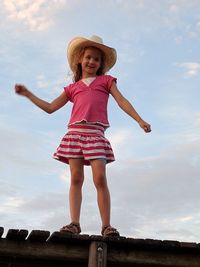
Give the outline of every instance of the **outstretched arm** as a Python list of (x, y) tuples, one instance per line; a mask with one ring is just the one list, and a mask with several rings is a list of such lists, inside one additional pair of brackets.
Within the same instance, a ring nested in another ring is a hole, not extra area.
[(50, 114), (54, 112), (62, 107), (68, 102), (68, 98), (65, 92), (64, 92), (58, 97), (50, 103), (45, 101), (41, 99), (36, 96), (23, 85), (19, 84), (16, 84), (15, 87), (15, 92), (20, 95), (23, 96), (27, 97), (28, 99), (41, 109)]
[(146, 132), (151, 132), (151, 128), (150, 124), (149, 124), (143, 120), (140, 116), (136, 111), (132, 105), (120, 92), (117, 87), (116, 83), (114, 81), (110, 90), (111, 95), (112, 95), (119, 106), (120, 108), (135, 120), (136, 120), (142, 129)]

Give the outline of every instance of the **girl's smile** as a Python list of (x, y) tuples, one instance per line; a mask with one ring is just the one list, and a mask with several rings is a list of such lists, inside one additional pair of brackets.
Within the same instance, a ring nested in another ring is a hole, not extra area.
[(82, 78), (84, 78), (96, 76), (98, 70), (101, 66), (102, 60), (102, 54), (100, 50), (96, 48), (90, 47), (86, 49), (83, 55), (82, 59), (80, 63), (81, 63), (82, 71)]

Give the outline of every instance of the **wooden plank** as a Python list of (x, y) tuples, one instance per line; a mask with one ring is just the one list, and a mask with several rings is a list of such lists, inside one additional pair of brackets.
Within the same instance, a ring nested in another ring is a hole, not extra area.
[(105, 242), (101, 242), (93, 241), (90, 245), (89, 252), (88, 267), (106, 267), (107, 265), (107, 244)]
[(28, 240), (31, 241), (40, 242), (44, 242), (49, 238), (50, 234), (50, 232), (48, 231), (36, 230), (32, 230), (28, 237)]
[(59, 232), (53, 232), (49, 238), (48, 238), (47, 242), (60, 243), (81, 243), (88, 244), (90, 241), (90, 236), (88, 235), (78, 235)]
[(192, 250), (197, 249), (198, 249), (198, 247), (197, 243), (193, 242), (180, 242), (180, 244), (181, 248), (192, 249)]
[(6, 239), (14, 239), (14, 237), (18, 234), (19, 230), (20, 229), (9, 229), (6, 235)]
[(4, 228), (2, 227), (0, 227), (0, 238), (1, 238), (4, 232)]
[(178, 241), (169, 240), (166, 240), (162, 241), (164, 247), (168, 249), (180, 248), (180, 242)]
[(7, 239), (18, 240), (25, 240), (28, 235), (28, 230), (20, 229), (22, 230), (14, 229), (9, 229), (6, 236)]
[[(195, 248), (195, 253), (183, 250), (182, 253), (180, 249), (176, 250), (177, 249), (171, 250), (173, 249), (164, 250), (143, 248), (136, 248), (128, 246), (124, 246), (124, 248), (120, 247), (112, 246), (108, 246), (107, 257), (107, 261), (108, 265), (128, 267), (129, 266), (141, 267), (145, 266), (158, 267), (200, 267), (200, 255)], [(172, 244), (174, 245), (176, 246), (176, 244)]]
[[(11, 259), (15, 259), (19, 262), (24, 260), (29, 263), (33, 261), (44, 262), (59, 262), (56, 266), (60, 266), (59, 263), (66, 263), (66, 267), (69, 262), (77, 263), (76, 267), (83, 262), (83, 266), (94, 267), (98, 267), (115, 266), (128, 267), (132, 266), (137, 267), (149, 266), (154, 267), (200, 267), (200, 244), (165, 240), (165, 241), (149, 239), (117, 238), (104, 238), (101, 236), (75, 235), (69, 235), (58, 232), (54, 232), (49, 238), (50, 231), (33, 230), (27, 238), (28, 231), (26, 230), (10, 229), (5, 238), (0, 238), (0, 267), (6, 258)], [(4, 231), (3, 227), (0, 227), (0, 236), (2, 236)]]
[(3, 238), (0, 241), (0, 257), (8, 257), (21, 258), (26, 259), (27, 262), (32, 259), (43, 260), (49, 260), (49, 261), (53, 260), (71, 262), (79, 262), (83, 261), (84, 263), (88, 263), (89, 245), (74, 243), (75, 244), (67, 243), (61, 243), (42, 242), (38, 242), (27, 240), (23, 241), (15, 240), (11, 240)]

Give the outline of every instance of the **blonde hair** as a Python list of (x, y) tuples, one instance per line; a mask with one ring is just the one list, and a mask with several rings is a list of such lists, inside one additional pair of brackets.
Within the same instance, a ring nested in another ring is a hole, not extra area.
[[(73, 81), (76, 82), (80, 80), (81, 80), (82, 76), (82, 69), (81, 65), (80, 60), (83, 56), (85, 52), (89, 47), (86, 47), (82, 48), (79, 52), (79, 53), (76, 57), (76, 62), (79, 62), (76, 65), (76, 66), (73, 72)], [(103, 75), (105, 74), (104, 67), (105, 56), (103, 52), (103, 51), (98, 48), (94, 47), (96, 49), (100, 51), (101, 55), (101, 65), (99, 69), (97, 71), (96, 75), (98, 76)]]

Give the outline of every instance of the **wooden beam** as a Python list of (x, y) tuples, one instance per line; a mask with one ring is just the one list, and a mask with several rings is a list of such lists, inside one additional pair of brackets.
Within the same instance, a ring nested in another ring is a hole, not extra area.
[[(77, 235), (71, 235), (58, 232), (54, 232), (51, 236), (49, 231), (33, 230), (29, 235), (27, 230), (23, 230), (10, 229), (5, 238), (2, 238), (4, 231), (3, 227), (0, 227), (0, 267), (7, 261), (9, 264), (9, 259), (15, 259), (15, 261), (29, 262), (36, 261), (47, 262), (70, 263), (74, 263), (76, 267), (80, 266), (85, 267), (106, 267), (106, 261), (108, 266), (129, 267), (127, 266), (141, 267), (145, 266), (154, 267), (200, 267), (200, 244), (166, 240), (166, 241), (146, 239), (137, 239), (121, 237), (115, 238), (105, 238), (101, 236)], [(37, 265), (42, 267), (45, 265)], [(46, 265), (50, 267), (51, 265)]]
[(177, 252), (173, 251), (161, 250), (139, 249), (130, 248), (130, 247), (119, 248), (108, 246), (107, 260), (108, 264), (115, 266), (120, 266), (126, 267), (130, 266), (141, 267), (145, 266), (156, 267), (200, 267), (200, 253), (194, 253), (187, 251)]
[(103, 242), (99, 242), (93, 241), (90, 245), (89, 252), (88, 267), (106, 267), (107, 265), (107, 244)]
[(4, 239), (0, 239), (0, 257), (15, 257), (27, 259), (27, 262), (32, 259), (54, 260), (61, 261), (71, 261), (78, 262), (82, 261), (87, 263), (88, 259), (88, 254), (89, 248), (87, 245), (79, 244), (63, 243), (63, 244), (47, 242), (36, 242), (38, 241), (33, 242), (28, 240), (23, 241), (19, 241)]

